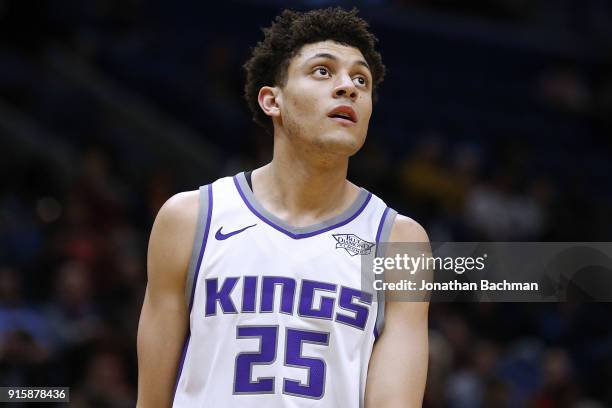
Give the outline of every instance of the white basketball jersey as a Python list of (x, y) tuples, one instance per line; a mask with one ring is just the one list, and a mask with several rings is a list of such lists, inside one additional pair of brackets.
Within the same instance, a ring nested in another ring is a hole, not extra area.
[(382, 200), (363, 189), (353, 204), (340, 215), (314, 226), (299, 228), (293, 227), (267, 211), (255, 199), (243, 172), (200, 188), (200, 212), (192, 260), (189, 270), (186, 293), (190, 314), (190, 325), (178, 372), (173, 407), (231, 407), (284, 408), (288, 407), (355, 408), (363, 406), (368, 366), (373, 345), (382, 328), (384, 301), (377, 299), (371, 287), (362, 287), (361, 255), (374, 254), (378, 241), (387, 241), (396, 212), (386, 206)]

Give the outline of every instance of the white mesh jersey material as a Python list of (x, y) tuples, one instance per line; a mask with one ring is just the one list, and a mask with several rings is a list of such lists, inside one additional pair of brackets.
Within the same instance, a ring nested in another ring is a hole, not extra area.
[(200, 225), (196, 239), (187, 294), (190, 310), (190, 325), (178, 373), (173, 407), (331, 407), (362, 407), (369, 360), (381, 317), (376, 296), (370, 288), (362, 288), (361, 254), (374, 253), (376, 242), (387, 234), (395, 214), (382, 200), (363, 189), (351, 207), (327, 222), (304, 228), (292, 228), (257, 204), (243, 173), (224, 178), (201, 188)]

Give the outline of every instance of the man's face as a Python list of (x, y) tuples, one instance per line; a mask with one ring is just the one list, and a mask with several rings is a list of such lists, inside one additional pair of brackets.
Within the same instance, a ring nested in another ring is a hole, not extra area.
[(289, 63), (285, 87), (281, 87), (277, 100), (280, 111), (280, 123), (291, 140), (301, 145), (330, 153), (350, 156), (356, 153), (364, 143), (372, 110), (372, 75), (362, 54), (359, 49), (330, 41), (324, 41), (303, 46), (299, 53)]

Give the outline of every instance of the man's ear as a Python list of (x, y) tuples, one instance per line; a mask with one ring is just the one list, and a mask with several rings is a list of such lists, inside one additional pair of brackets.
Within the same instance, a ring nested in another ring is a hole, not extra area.
[(272, 117), (280, 117), (279, 98), (279, 87), (274, 87), (264, 86), (259, 90), (258, 97), (258, 102), (261, 108), (266, 115)]

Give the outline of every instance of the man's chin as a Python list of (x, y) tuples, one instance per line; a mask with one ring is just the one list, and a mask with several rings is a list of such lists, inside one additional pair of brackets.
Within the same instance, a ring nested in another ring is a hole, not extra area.
[(321, 135), (320, 140), (323, 147), (331, 153), (335, 153), (344, 155), (351, 156), (358, 152), (365, 141), (365, 136), (356, 135), (352, 132), (345, 131), (344, 129), (339, 129)]
[(357, 153), (363, 145), (365, 138), (357, 136), (348, 132), (331, 132), (320, 137), (320, 147), (327, 152), (349, 157)]

